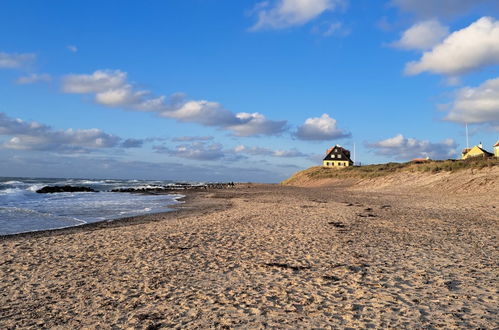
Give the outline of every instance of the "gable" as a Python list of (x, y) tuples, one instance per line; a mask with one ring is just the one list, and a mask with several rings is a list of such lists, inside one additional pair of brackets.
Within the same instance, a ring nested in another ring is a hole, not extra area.
[(342, 148), (337, 146), (333, 147), (335, 148), (332, 148), (323, 160), (326, 161), (347, 161), (351, 162), (351, 160), (349, 156), (349, 152)]
[(467, 154), (470, 156), (487, 155), (492, 155), (492, 154), (485, 150), (477, 146), (474, 146)]

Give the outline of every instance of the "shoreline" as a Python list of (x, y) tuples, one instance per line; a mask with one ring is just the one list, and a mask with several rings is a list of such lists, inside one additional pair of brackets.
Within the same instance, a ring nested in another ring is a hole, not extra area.
[[(0, 241), (13, 240), (28, 238), (34, 238), (72, 234), (84, 231), (91, 231), (109, 228), (113, 228), (131, 225), (135, 225), (150, 222), (175, 219), (179, 216), (194, 216), (198, 213), (207, 212), (214, 208), (216, 209), (218, 205), (209, 205), (209, 203), (202, 203), (200, 195), (208, 193), (210, 191), (192, 190), (187, 190), (180, 193), (164, 193), (164, 195), (184, 195), (176, 199), (180, 203), (169, 206), (171, 211), (146, 214), (128, 217), (104, 220), (67, 227), (30, 231), (3, 235), (0, 235)], [(153, 194), (158, 196), (158, 193)]]

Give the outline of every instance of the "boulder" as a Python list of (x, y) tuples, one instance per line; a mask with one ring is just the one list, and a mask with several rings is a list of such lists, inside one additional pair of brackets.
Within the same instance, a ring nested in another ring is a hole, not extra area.
[(65, 186), (46, 186), (36, 191), (36, 193), (51, 193), (70, 192), (97, 192), (91, 188), (87, 187), (79, 186), (71, 186), (67, 185)]

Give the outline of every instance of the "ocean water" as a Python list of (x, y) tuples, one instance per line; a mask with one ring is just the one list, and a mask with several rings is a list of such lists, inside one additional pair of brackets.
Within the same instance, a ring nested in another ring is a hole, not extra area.
[[(76, 226), (89, 223), (145, 214), (171, 211), (171, 205), (181, 203), (177, 200), (183, 196), (178, 194), (160, 195), (151, 195), (124, 193), (108, 192), (109, 190), (119, 188), (147, 188), (170, 185), (172, 181), (120, 180), (59, 179), (31, 178), (0, 178), (0, 235)], [(53, 186), (55, 185), (86, 186), (98, 191), (97, 193), (89, 192), (41, 194), (35, 192), (45, 186)]]

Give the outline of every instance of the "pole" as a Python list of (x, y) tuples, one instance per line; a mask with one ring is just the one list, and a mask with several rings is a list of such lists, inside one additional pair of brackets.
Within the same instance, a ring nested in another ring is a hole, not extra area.
[(353, 163), (354, 167), (356, 163), (356, 146), (354, 141), (353, 148), (353, 159), (354, 157), (353, 161), (354, 165)]
[(468, 130), (468, 125), (466, 122), (465, 126), (466, 124), (466, 148), (469, 149), (469, 145)]

